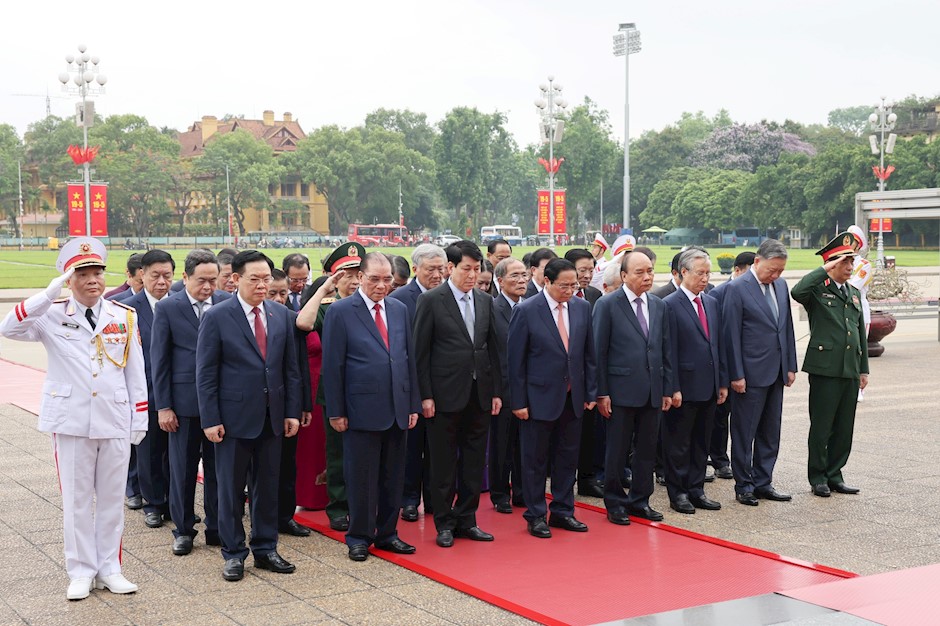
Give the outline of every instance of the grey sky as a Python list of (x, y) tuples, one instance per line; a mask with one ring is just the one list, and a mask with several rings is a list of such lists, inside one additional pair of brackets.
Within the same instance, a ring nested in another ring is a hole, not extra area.
[[(729, 109), (733, 118), (747, 123), (767, 119), (825, 123), (829, 109), (875, 102), (882, 95), (898, 99), (910, 94), (937, 95), (936, 25), (940, 22), (940, 4), (934, 0), (900, 0), (890, 3), (867, 0), (660, 2), (523, 0), (288, 2), (259, 3), (167, 0), (151, 4), (104, 1), (88, 3), (54, 1), (15, 2), (4, 8), (4, 36), (0, 43), (5, 79), (0, 90), (1, 123), (11, 123), (21, 132), (44, 115), (45, 100), (10, 94), (62, 95), (57, 75), (78, 43), (86, 43), (108, 77), (107, 94), (98, 100), (99, 114), (139, 113), (155, 125), (182, 129), (203, 115), (243, 114), (258, 119), (264, 109), (292, 112), (307, 132), (323, 124), (354, 126), (376, 107), (406, 108), (427, 113), (432, 124), (457, 105), (507, 112), (510, 130), (521, 146), (537, 140), (537, 87), (550, 73), (564, 86), (567, 101), (576, 105), (587, 95), (609, 112), (616, 136), (623, 137), (624, 60), (612, 56), (612, 38), (620, 22), (636, 22), (642, 34), (643, 51), (631, 57), (631, 136), (668, 125), (684, 111)], [(60, 116), (74, 113), (74, 97), (52, 99), (52, 112)], [(79, 16), (79, 6), (95, 8)]]

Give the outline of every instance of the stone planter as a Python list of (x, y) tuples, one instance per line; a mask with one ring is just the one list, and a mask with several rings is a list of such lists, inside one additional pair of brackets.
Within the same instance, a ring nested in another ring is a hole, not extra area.
[(871, 323), (868, 335), (868, 354), (870, 358), (881, 356), (885, 350), (884, 346), (879, 342), (896, 329), (897, 322), (896, 317), (889, 311), (871, 310)]
[(717, 259), (718, 264), (722, 275), (727, 275), (731, 274), (733, 269), (734, 263), (734, 258), (728, 258), (719, 256)]

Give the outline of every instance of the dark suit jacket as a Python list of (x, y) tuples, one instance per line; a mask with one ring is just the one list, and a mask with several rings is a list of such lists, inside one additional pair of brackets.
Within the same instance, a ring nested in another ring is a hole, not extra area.
[(347, 417), (350, 430), (379, 431), (387, 430), (396, 424), (401, 430), (407, 430), (409, 414), (421, 412), (412, 339), (412, 324), (406, 306), (398, 301), (386, 297), (385, 304), (389, 344), (387, 348), (377, 329), (373, 312), (369, 309), (358, 292), (350, 297), (341, 299), (330, 306), (323, 327), (323, 383), (325, 387), (327, 417)]
[(537, 287), (531, 278), (527, 284), (526, 291), (524, 295), (525, 298), (529, 298), (538, 295), (539, 291)]
[(724, 282), (720, 283), (711, 290), (706, 290), (706, 293), (717, 300), (720, 309), (723, 302), (723, 299), (726, 292), (732, 282), (733, 282), (730, 278)]
[(121, 302), (125, 302), (136, 295), (140, 294), (143, 290), (137, 294), (134, 294), (129, 288), (106, 298), (113, 301)]
[(140, 334), (143, 350), (148, 391), (149, 408), (155, 412), (159, 407), (155, 403), (150, 352), (151, 346), (151, 336), (154, 316), (144, 288), (139, 292), (124, 300), (123, 303), (134, 308), (137, 312), (138, 328)]
[(171, 294), (184, 290), (184, 284), (182, 279), (178, 279), (178, 280), (171, 284), (170, 290), (169, 290)]
[(779, 315), (776, 322), (762, 289), (753, 272), (749, 271), (732, 281), (725, 291), (722, 305), (723, 341), (728, 360), (728, 373), (731, 381), (744, 378), (749, 386), (764, 387), (772, 385), (779, 380), (785, 383), (787, 379), (787, 372), (797, 372), (794, 332), (789, 303), (789, 292), (785, 281), (781, 278), (773, 282)]
[(683, 401), (704, 402), (716, 397), (720, 387), (728, 388), (727, 371), (721, 355), (720, 344), (721, 323), (718, 301), (703, 292), (701, 296), (709, 331), (707, 338), (699, 319), (697, 311), (681, 288), (665, 298), (669, 318), (672, 355), (671, 360), (674, 369), (676, 386), (681, 393)]
[(567, 352), (560, 337), (557, 322), (543, 293), (519, 304), (513, 312), (509, 328), (508, 353), (511, 409), (515, 410), (528, 407), (530, 420), (556, 421), (564, 410), (567, 391), (570, 384), (572, 406), (576, 417), (582, 417), (585, 402), (593, 402), (597, 396), (596, 363), (594, 351), (590, 304), (575, 296), (568, 303), (569, 339)]
[(502, 396), (501, 375), (495, 329), (492, 297), (476, 288), (472, 290), (475, 313), (474, 338), (472, 343), (449, 283), (447, 280), (439, 286), (422, 294), (417, 301), (414, 335), (421, 399), (434, 399), (436, 411), (450, 413), (462, 411), (468, 404), (475, 371), (479, 402), (482, 408), (490, 407), (492, 398)]
[(421, 289), (416, 280), (412, 279), (406, 286), (397, 289), (388, 296), (405, 304), (408, 310), (410, 320), (414, 320), (416, 313), (417, 302), (418, 298), (422, 293)]
[(509, 390), (508, 359), (508, 336), (510, 321), (512, 316), (513, 308), (504, 294), (501, 294), (494, 299), (493, 307), (494, 311), (494, 326), (496, 333), (500, 364), (500, 368), (502, 380), (502, 389), (505, 391)]
[(670, 275), (670, 279), (668, 283), (657, 288), (651, 290), (650, 293), (658, 298), (663, 299), (672, 293), (676, 292), (677, 289), (674, 278)]
[[(185, 289), (159, 301), (155, 309), (150, 345), (150, 356), (152, 367), (155, 410), (171, 408), (180, 416), (193, 417), (200, 415), (196, 390), (196, 351), (199, 323)], [(216, 290), (211, 299), (213, 306), (232, 297), (227, 292)]]
[(589, 285), (588, 287), (584, 289), (584, 299), (591, 305), (592, 309), (595, 304), (604, 294), (598, 289)]
[(198, 333), (196, 379), (200, 419), (203, 429), (224, 424), (226, 437), (253, 439), (261, 434), (266, 414), (270, 416), (270, 424), (275, 435), (283, 435), (283, 421), (287, 418), (299, 419), (301, 411), (301, 386), (292, 313), (284, 306), (271, 301), (264, 301), (264, 309), (267, 316), (267, 359), (263, 358), (248, 320), (237, 297), (233, 297), (213, 307), (203, 316)]
[(119, 286), (105, 292), (102, 296), (106, 299), (112, 299), (119, 294), (123, 293), (130, 290), (130, 284), (126, 281)]
[(627, 407), (660, 407), (664, 396), (671, 396), (674, 392), (673, 373), (670, 358), (670, 338), (665, 304), (657, 297), (648, 294), (648, 310), (645, 310), (649, 331), (648, 339), (643, 335), (637, 318), (623, 288), (601, 297), (594, 308), (593, 327), (597, 359), (598, 397), (610, 396), (612, 404)]

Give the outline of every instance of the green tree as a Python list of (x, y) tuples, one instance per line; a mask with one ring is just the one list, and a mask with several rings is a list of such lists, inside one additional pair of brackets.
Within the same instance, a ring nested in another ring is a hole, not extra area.
[(655, 186), (649, 195), (646, 207), (639, 217), (640, 223), (644, 228), (656, 225), (668, 229), (691, 226), (680, 221), (673, 211), (674, 202), (688, 183), (705, 179), (709, 175), (709, 171), (701, 168), (679, 167), (667, 171)]
[(69, 180), (78, 179), (77, 167), (67, 153), (67, 148), (71, 145), (82, 145), (83, 141), (81, 128), (68, 119), (64, 119), (53, 116), (48, 116), (42, 120), (29, 125), (24, 136), (27, 161), (38, 168), (39, 183), (48, 187), (50, 193), (54, 195), (57, 186)]
[(721, 109), (714, 117), (709, 118), (701, 110), (695, 113), (683, 112), (674, 126), (681, 134), (686, 142), (694, 146), (708, 137), (717, 129), (731, 126), (733, 122), (727, 109)]
[(858, 137), (862, 136), (869, 125), (868, 119), (874, 108), (869, 105), (860, 105), (858, 106), (846, 107), (834, 109), (829, 112), (827, 120), (829, 126)]
[(698, 227), (719, 230), (731, 230), (738, 226), (744, 225), (745, 218), (739, 199), (742, 191), (748, 183), (753, 174), (739, 170), (711, 170), (701, 177), (688, 181), (676, 195), (671, 208), (672, 215), (678, 226), (685, 227)]
[[(632, 142), (630, 149), (630, 200), (632, 216), (640, 216), (646, 208), (649, 196), (655, 186), (670, 170), (686, 165), (692, 150), (692, 144), (679, 129), (673, 126), (668, 126), (660, 131), (647, 131), (638, 139)], [(652, 222), (648, 223), (641, 220), (644, 227), (663, 226)], [(622, 161), (618, 155), (617, 160), (622, 174)], [(605, 199), (607, 193), (605, 188)]]
[(10, 235), (19, 235), (18, 206), (18, 178), (17, 174), (18, 164), (23, 159), (23, 147), (19, 137), (14, 127), (3, 123), (0, 127), (0, 207), (13, 226)]
[(418, 152), (426, 157), (430, 157), (436, 133), (433, 127), (428, 123), (426, 114), (414, 112), (408, 109), (403, 110), (379, 108), (367, 115), (365, 119), (365, 127), (378, 126), (387, 130), (402, 134), (407, 147)]
[(851, 224), (854, 220), (855, 193), (866, 191), (872, 191), (874, 179), (871, 170), (872, 162), (870, 152), (853, 145), (834, 145), (817, 155), (810, 163), (807, 180), (804, 190), (807, 205), (802, 217), (804, 231), (819, 238), (825, 233), (833, 233), (836, 223), (842, 225)]
[(763, 231), (777, 231), (792, 226), (802, 225), (802, 216), (807, 207), (804, 189), (809, 174), (811, 158), (807, 155), (798, 153), (784, 153), (776, 165), (765, 165), (758, 167), (739, 197), (740, 207), (739, 211), (744, 217), (742, 225), (755, 225)]

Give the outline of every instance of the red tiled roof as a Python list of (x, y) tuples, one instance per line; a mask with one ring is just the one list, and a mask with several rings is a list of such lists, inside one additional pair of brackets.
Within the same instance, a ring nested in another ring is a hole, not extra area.
[[(256, 138), (267, 142), (275, 152), (290, 152), (295, 150), (297, 141), (305, 137), (305, 133), (297, 121), (285, 122), (276, 120), (273, 125), (267, 126), (260, 120), (231, 119), (226, 121), (219, 121), (217, 131), (208, 138), (232, 132), (237, 128), (249, 132)], [(205, 146), (202, 140), (202, 121), (197, 121), (186, 131), (178, 134), (178, 139), (181, 145), (181, 156), (185, 158), (202, 155)]]

